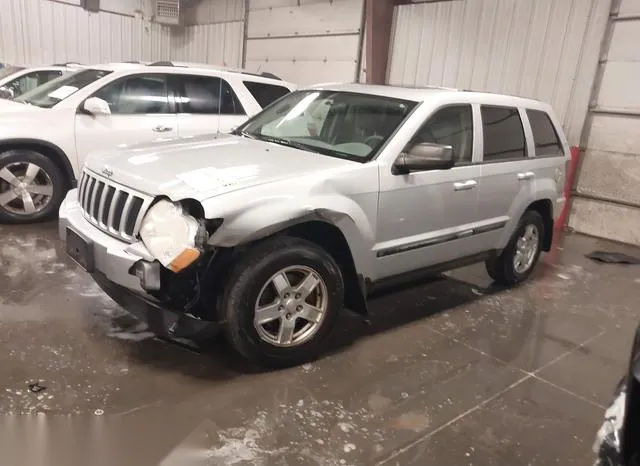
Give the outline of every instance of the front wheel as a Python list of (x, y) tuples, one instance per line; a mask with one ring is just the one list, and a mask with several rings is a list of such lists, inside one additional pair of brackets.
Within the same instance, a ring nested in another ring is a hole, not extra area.
[(543, 218), (538, 212), (529, 210), (523, 215), (513, 236), (500, 255), (486, 262), (486, 269), (491, 278), (500, 285), (511, 286), (517, 285), (527, 279), (533, 271), (541, 255), (543, 240), (545, 232)]
[(29, 223), (47, 219), (56, 214), (65, 194), (65, 181), (62, 172), (50, 159), (35, 151), (22, 150), (11, 150), (0, 154), (0, 222), (7, 223)]
[(337, 315), (343, 304), (344, 288), (341, 271), (332, 256), (315, 244), (305, 240), (289, 237), (277, 237), (260, 243), (246, 251), (237, 262), (230, 276), (222, 301), (221, 311), (227, 338), (231, 345), (246, 358), (263, 365), (281, 367), (299, 364), (315, 358), (322, 349), (322, 344), (329, 333)]

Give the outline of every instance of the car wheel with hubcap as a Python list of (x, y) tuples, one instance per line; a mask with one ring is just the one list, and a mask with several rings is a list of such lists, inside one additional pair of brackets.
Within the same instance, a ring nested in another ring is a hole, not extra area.
[(533, 271), (541, 255), (543, 238), (545, 233), (543, 219), (537, 211), (529, 210), (522, 217), (514, 235), (500, 255), (487, 261), (485, 265), (488, 273), (495, 282), (502, 285), (511, 286), (518, 284), (526, 280)]
[(228, 341), (244, 357), (260, 364), (272, 366), (288, 366), (302, 363), (316, 357), (324, 340), (330, 331), (336, 316), (343, 303), (343, 279), (339, 268), (332, 256), (312, 242), (292, 237), (276, 237), (257, 244), (244, 253), (236, 263), (230, 276), (223, 297), (220, 310)]
[(50, 217), (56, 213), (64, 196), (65, 186), (63, 174), (57, 166), (48, 158), (38, 152), (27, 150), (12, 150), (0, 154), (0, 221), (6, 223), (28, 223), (46, 219)]

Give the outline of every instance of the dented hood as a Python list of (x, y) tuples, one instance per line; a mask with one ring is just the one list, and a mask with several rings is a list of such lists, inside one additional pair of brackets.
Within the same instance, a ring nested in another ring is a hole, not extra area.
[(220, 194), (263, 184), (316, 174), (320, 171), (337, 169), (356, 163), (340, 159), (270, 143), (229, 135), (210, 135), (196, 137), (175, 139), (136, 146), (122, 146), (118, 150), (93, 154), (87, 159), (86, 168), (117, 183), (149, 195), (165, 195), (174, 200), (189, 198), (203, 200)]

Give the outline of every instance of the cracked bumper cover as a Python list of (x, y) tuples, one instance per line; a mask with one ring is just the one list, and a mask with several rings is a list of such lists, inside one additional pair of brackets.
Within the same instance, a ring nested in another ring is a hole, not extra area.
[(90, 244), (91, 255), (90, 259), (91, 267), (88, 271), (102, 290), (124, 309), (149, 325), (149, 330), (158, 335), (174, 337), (189, 337), (193, 335), (213, 332), (217, 329), (218, 323), (202, 320), (180, 311), (168, 308), (145, 292), (141, 285), (140, 278), (130, 273), (134, 265), (141, 260), (151, 264), (154, 260), (142, 243), (128, 244), (106, 234), (86, 220), (77, 199), (77, 190), (73, 190), (68, 193), (59, 210), (59, 236), (62, 241), (66, 243), (69, 230)]

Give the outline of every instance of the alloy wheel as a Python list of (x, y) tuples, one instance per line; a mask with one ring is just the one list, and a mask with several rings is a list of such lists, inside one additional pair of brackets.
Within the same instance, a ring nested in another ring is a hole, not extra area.
[(8, 164), (0, 170), (0, 207), (11, 213), (18, 215), (30, 215), (38, 213), (45, 209), (52, 200), (54, 189), (52, 179), (43, 168), (32, 162), (17, 162)]
[(530, 224), (525, 227), (523, 234), (517, 239), (515, 252), (513, 261), (514, 268), (517, 273), (522, 274), (528, 271), (533, 265), (539, 246), (539, 233), (538, 228), (534, 225)]
[(262, 288), (255, 305), (254, 326), (260, 338), (269, 344), (280, 347), (291, 347), (300, 345), (308, 341), (318, 332), (327, 313), (328, 301), (328, 292), (326, 284), (320, 275), (314, 270), (305, 266), (291, 266), (280, 270), (269, 279)]

